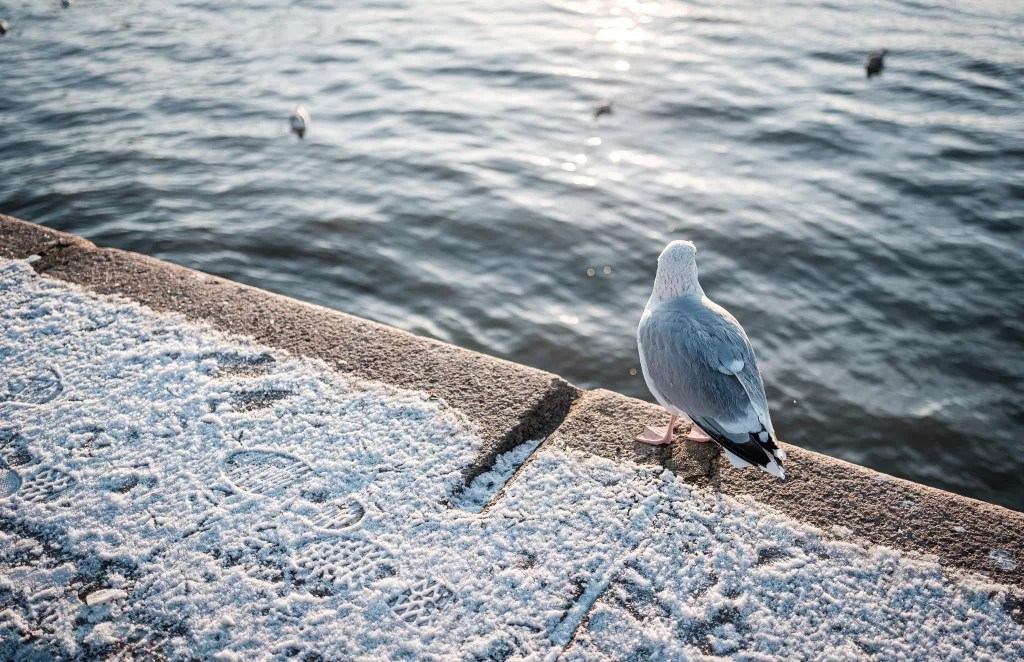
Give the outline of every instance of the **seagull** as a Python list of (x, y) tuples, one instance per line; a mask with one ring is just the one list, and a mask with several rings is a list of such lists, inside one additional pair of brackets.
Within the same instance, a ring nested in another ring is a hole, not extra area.
[(302, 139), (310, 123), (310, 117), (307, 111), (302, 105), (298, 105), (294, 110), (292, 115), (290, 118), (290, 125), (293, 132), (297, 134)]
[(876, 75), (880, 75), (884, 68), (884, 58), (887, 53), (887, 49), (881, 49), (870, 52), (868, 55), (865, 65), (866, 74), (868, 79)]
[(689, 417), (694, 422), (686, 439), (700, 442), (713, 441), (722, 447), (731, 463), (738, 468), (755, 466), (779, 478), (785, 478), (782, 462), (786, 452), (777, 445), (761, 377), (752, 348), (741, 325), (729, 312), (706, 297), (698, 281), (695, 244), (688, 241), (673, 241), (661, 252), (652, 293), (639, 324), (637, 336), (642, 371), (650, 392), (670, 414), (669, 425), (663, 429), (647, 428), (635, 441), (653, 445), (663, 445), (672, 443), (674, 424), (681, 418)]
[(7, 21), (0, 19), (0, 36), (6, 35), (9, 30), (9, 25)]
[(612, 101), (605, 101), (595, 107), (595, 109), (593, 113), (593, 117), (595, 120), (603, 115), (613, 115), (613, 110)]

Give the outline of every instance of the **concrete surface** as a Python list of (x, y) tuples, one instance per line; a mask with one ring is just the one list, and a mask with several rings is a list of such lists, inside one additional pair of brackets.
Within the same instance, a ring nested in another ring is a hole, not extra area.
[[(64, 656), (204, 653), (208, 655), (348, 659), (344, 650), (394, 657), (682, 659), (746, 654), (781, 659), (798, 655), (837, 659), (948, 656), (1011, 658), (1024, 654), (1024, 514), (921, 486), (788, 445), (787, 482), (730, 466), (711, 444), (681, 443), (658, 449), (631, 442), (646, 422), (667, 418), (657, 407), (607, 391), (582, 392), (552, 375), (131, 253), (96, 247), (84, 240), (0, 215), (0, 257), (30, 261), (9, 263), (0, 297), (7, 297), (0, 402), (0, 541), (14, 546), (0, 556), (0, 631), (18, 632), (22, 642), (7, 652)], [(234, 615), (221, 625), (187, 598), (188, 590), (145, 579), (151, 565), (163, 574), (204, 572), (213, 593), (202, 597)], [(121, 419), (81, 431), (83, 401), (102, 419)], [(164, 485), (178, 484), (192, 506), (170, 503)], [(343, 526), (323, 529), (325, 507), (345, 514)], [(378, 453), (374, 440), (390, 439), (392, 470)], [(189, 608), (171, 618), (161, 604), (184, 600)], [(114, 294), (146, 307), (136, 308), (87, 293)], [(153, 449), (164, 442), (181, 451), (176, 460)], [(65, 368), (40, 365), (39, 356), (59, 356)], [(103, 427), (108, 457), (94, 454)], [(159, 313), (176, 313), (207, 326), (194, 326)], [(258, 449), (244, 446), (251, 431), (259, 431)], [(277, 632), (281, 641), (259, 641), (258, 632)], [(160, 370), (160, 386), (137, 369)], [(260, 614), (246, 612), (246, 604), (266, 605)], [(363, 440), (338, 448), (337, 439)]]
[(19, 259), (23, 259), (33, 255), (48, 253), (57, 253), (66, 248), (76, 247), (87, 248), (96, 248), (91, 242), (77, 236), (53, 230), (46, 227), (29, 223), (0, 214), (0, 257)]

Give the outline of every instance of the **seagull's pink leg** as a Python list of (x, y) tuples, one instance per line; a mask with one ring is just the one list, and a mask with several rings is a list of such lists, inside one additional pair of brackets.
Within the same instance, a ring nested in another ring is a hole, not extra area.
[(706, 443), (712, 441), (711, 437), (706, 434), (696, 423), (691, 420), (690, 419), (691, 427), (685, 438), (688, 441), (700, 443)]
[(666, 445), (672, 443), (673, 437), (673, 429), (678, 419), (676, 415), (671, 415), (669, 423), (666, 428), (654, 428), (646, 426), (644, 432), (635, 438), (636, 442), (652, 445)]

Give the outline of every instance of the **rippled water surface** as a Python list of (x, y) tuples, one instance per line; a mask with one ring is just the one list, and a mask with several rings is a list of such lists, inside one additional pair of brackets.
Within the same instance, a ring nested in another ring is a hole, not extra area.
[[(696, 241), (704, 290), (742, 320), (758, 353), (777, 430), (786, 441), (940, 487), (1024, 510), (1024, 3), (976, 2), (592, 1), (453, 2), (442, 0), (152, 3), (81, 0), (66, 11), (55, 1), (0, 1), (12, 31), (0, 40), (0, 211), (145, 253), (562, 374), (583, 387), (602, 387), (650, 399), (639, 374), (634, 334), (663, 244), (678, 237)], [(296, 102), (305, 104), (314, 119), (305, 141), (287, 133), (287, 118)], [(865, 80), (863, 54), (881, 46), (891, 50), (882, 77)], [(613, 98), (616, 114), (592, 120), (594, 103)]]

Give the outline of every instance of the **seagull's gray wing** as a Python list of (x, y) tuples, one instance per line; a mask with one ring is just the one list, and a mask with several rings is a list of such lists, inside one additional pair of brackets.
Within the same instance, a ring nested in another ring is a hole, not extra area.
[(742, 386), (759, 421), (774, 440), (775, 435), (770, 416), (762, 379), (753, 350), (745, 333), (738, 321), (726, 309), (705, 298), (704, 303), (704, 315), (721, 320), (720, 325), (716, 325), (714, 349), (717, 355), (718, 369), (728, 374), (734, 374)]
[(743, 330), (729, 313), (709, 300), (694, 297), (657, 304), (642, 321), (638, 335), (645, 354), (645, 365), (660, 396), (675, 408), (687, 414), (716, 441), (744, 461), (764, 468), (782, 458), (782, 453), (775, 443), (762, 382), (753, 352)]

